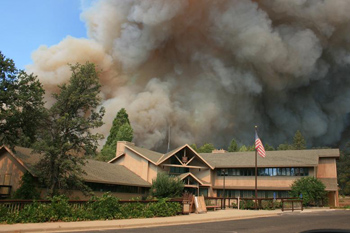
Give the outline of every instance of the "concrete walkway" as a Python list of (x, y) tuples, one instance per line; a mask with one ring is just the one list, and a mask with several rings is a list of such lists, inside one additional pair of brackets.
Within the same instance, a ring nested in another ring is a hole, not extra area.
[[(182, 215), (171, 217), (161, 217), (155, 218), (133, 219), (113, 220), (97, 221), (66, 222), (35, 223), (17, 224), (10, 225), (6, 224), (0, 225), (0, 232), (17, 232), (15, 233), (24, 232), (53, 232), (76, 231), (99, 230), (130, 228), (150, 227), (159, 226), (185, 224), (189, 224), (205, 222), (221, 221), (263, 217), (276, 216), (284, 213), (280, 210), (257, 210), (259, 211), (251, 210), (246, 210), (228, 209), (224, 210), (210, 211), (204, 214), (198, 214)], [(333, 211), (328, 209), (306, 209), (300, 213), (305, 213), (317, 211)], [(301, 211), (293, 211), (297, 213)], [(283, 212), (287, 214), (291, 212)]]

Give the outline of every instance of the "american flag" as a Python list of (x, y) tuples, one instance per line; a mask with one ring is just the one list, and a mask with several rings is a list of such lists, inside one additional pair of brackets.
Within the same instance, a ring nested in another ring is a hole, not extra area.
[(264, 158), (266, 155), (264, 147), (261, 141), (258, 136), (257, 132), (255, 130), (255, 149), (256, 149), (258, 154), (262, 157)]

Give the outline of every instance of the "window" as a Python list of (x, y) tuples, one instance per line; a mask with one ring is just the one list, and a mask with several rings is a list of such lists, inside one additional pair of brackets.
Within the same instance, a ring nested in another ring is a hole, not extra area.
[(282, 176), (285, 176), (286, 174), (286, 168), (282, 168)]
[[(308, 176), (309, 174), (309, 168), (297, 168), (293, 167), (285, 168), (279, 168), (273, 167), (275, 168), (258, 168), (258, 176)], [(255, 176), (255, 168), (236, 168), (234, 169), (230, 168), (232, 169), (227, 169), (226, 176)], [(222, 169), (217, 169), (217, 176), (223, 176)]]
[(189, 168), (181, 167), (170, 167), (170, 171), (169, 174), (181, 174), (189, 172)]
[(149, 188), (144, 187), (140, 187), (123, 185), (113, 185), (109, 184), (93, 183), (87, 183), (87, 184), (93, 191), (106, 192), (112, 192), (129, 193), (133, 193), (144, 194), (148, 192)]
[(290, 168), (286, 168), (286, 176), (290, 176), (291, 175), (290, 170)]

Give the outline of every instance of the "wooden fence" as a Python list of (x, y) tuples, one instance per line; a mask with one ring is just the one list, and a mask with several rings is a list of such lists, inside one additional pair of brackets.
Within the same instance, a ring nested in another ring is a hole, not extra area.
[(294, 211), (295, 210), (299, 210), (303, 211), (303, 200), (297, 199), (282, 199), (282, 211), (290, 210)]

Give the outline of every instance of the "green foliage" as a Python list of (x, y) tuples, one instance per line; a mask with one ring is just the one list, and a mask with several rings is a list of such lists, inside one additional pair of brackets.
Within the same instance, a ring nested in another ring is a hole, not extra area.
[(184, 183), (177, 177), (171, 177), (165, 173), (158, 173), (156, 178), (152, 183), (151, 191), (151, 195), (158, 198), (165, 198), (178, 197), (182, 195), (184, 187)]
[(235, 152), (239, 151), (239, 148), (235, 139), (232, 139), (228, 148), (228, 152)]
[(126, 141), (131, 142), (133, 138), (133, 130), (131, 126), (129, 125), (131, 124), (126, 123), (124, 124), (120, 127), (118, 132), (117, 135), (117, 140), (120, 141)]
[(250, 200), (246, 200), (244, 201), (240, 201), (240, 209), (253, 209), (255, 208), (255, 204), (254, 201)]
[(113, 196), (109, 193), (105, 193), (102, 197), (93, 197), (90, 204), (91, 208), (92, 214), (96, 219), (114, 219), (117, 214), (120, 210), (120, 208), (119, 199)]
[(280, 144), (277, 148), (277, 150), (294, 150), (294, 147), (291, 145), (287, 143), (283, 143), (285, 144)]
[(276, 149), (274, 147), (268, 144), (266, 144), (264, 145), (265, 151), (273, 151)]
[(198, 153), (212, 153), (213, 150), (215, 150), (215, 148), (213, 144), (211, 143), (205, 143), (204, 145), (199, 148), (198, 149)]
[(243, 145), (239, 148), (239, 152), (247, 152), (248, 150), (246, 146), (244, 145)]
[(198, 152), (198, 150), (197, 145), (193, 143), (193, 144), (188, 145), (195, 151)]
[(297, 130), (293, 139), (293, 148), (296, 150), (301, 150), (306, 149), (306, 142), (303, 136), (299, 130)]
[(149, 208), (153, 215), (156, 216), (163, 217), (170, 216), (174, 216), (178, 213), (182, 211), (181, 206), (179, 203), (171, 202), (167, 202), (167, 200), (165, 199), (160, 199), (158, 202), (154, 203), (151, 204)]
[(239, 152), (244, 152), (255, 151), (255, 146), (254, 145), (250, 146), (243, 145), (239, 148)]
[(274, 200), (263, 200), (261, 201), (261, 205), (260, 207), (265, 210), (274, 210), (276, 207), (274, 202), (272, 201)]
[(337, 162), (337, 172), (338, 182), (340, 190), (339, 191), (341, 195), (350, 195), (350, 143), (348, 143), (343, 151), (341, 151), (339, 160)]
[(43, 99), (44, 91), (41, 84), (33, 74), (28, 75), (23, 71), (18, 71), (12, 59), (6, 58), (0, 51), (0, 145), (8, 145), (13, 148), (15, 144), (29, 147), (36, 141), (36, 133), (45, 112)]
[(40, 138), (34, 146), (35, 151), (42, 154), (42, 158), (37, 166), (38, 175), (48, 188), (51, 195), (56, 194), (58, 190), (65, 190), (74, 188), (78, 188), (86, 192), (88, 189), (84, 184), (81, 176), (83, 172), (81, 167), (84, 163), (84, 156), (94, 156), (98, 145), (98, 140), (104, 137), (99, 134), (92, 134), (90, 130), (99, 127), (103, 124), (102, 119), (104, 112), (103, 107), (98, 111), (94, 111), (100, 104), (100, 98), (98, 97), (100, 90), (99, 78), (93, 63), (87, 63), (83, 65), (78, 64), (71, 67), (72, 74), (69, 83), (59, 86), (59, 93), (53, 95), (56, 101), (49, 110), (46, 120), (45, 125), (40, 132)]
[(327, 199), (327, 193), (325, 190), (325, 186), (321, 181), (314, 177), (304, 177), (302, 178), (297, 180), (293, 183), (291, 187), (290, 196), (298, 198), (300, 197), (300, 194), (302, 194), (303, 201), (303, 205), (308, 206), (313, 205), (313, 206), (317, 205), (318, 206), (322, 204), (324, 204)]
[(40, 194), (36, 187), (35, 181), (33, 176), (28, 172), (26, 172), (21, 178), (20, 184), (21, 184), (20, 188), (17, 189), (14, 194), (14, 198), (17, 199), (38, 199), (40, 198)]
[(105, 144), (102, 149), (100, 155), (96, 158), (99, 160), (104, 161), (108, 161), (116, 156), (116, 145), (117, 141), (126, 141), (131, 142), (133, 138), (133, 130), (130, 124), (127, 112), (123, 107), (117, 114), (114, 120), (113, 119), (113, 124), (110, 130), (110, 133)]
[(136, 202), (121, 204), (118, 198), (111, 196), (108, 192), (101, 197), (92, 198), (88, 203), (80, 205), (69, 204), (67, 197), (63, 196), (55, 196), (52, 198), (50, 203), (44, 204), (34, 202), (33, 204), (27, 205), (20, 211), (12, 211), (3, 205), (0, 205), (0, 222), (5, 223), (33, 223), (37, 222), (68, 221), (74, 221), (116, 219), (143, 218), (173, 216), (180, 212), (181, 212), (181, 205), (176, 202), (169, 202), (165, 199), (161, 199), (157, 202), (145, 203)]

